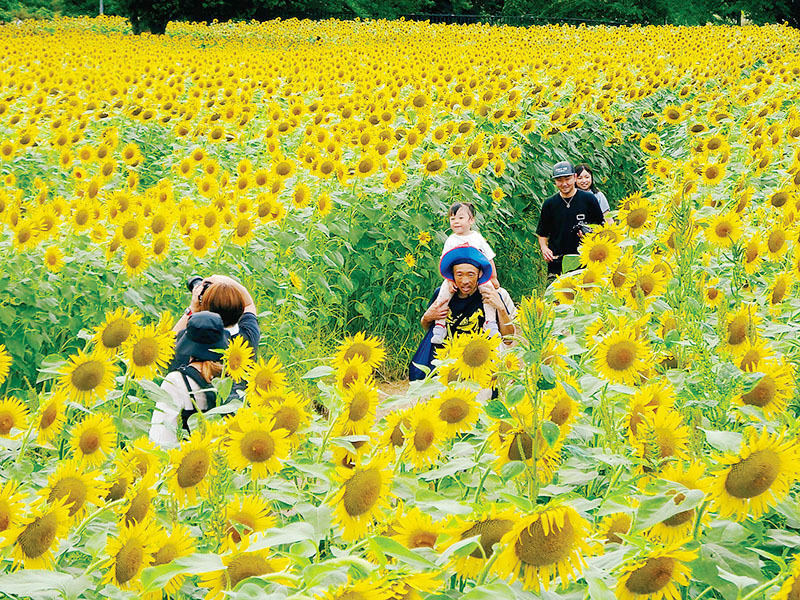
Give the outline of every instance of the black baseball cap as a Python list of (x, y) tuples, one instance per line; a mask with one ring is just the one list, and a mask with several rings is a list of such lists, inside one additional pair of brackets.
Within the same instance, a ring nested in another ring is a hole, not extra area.
[(196, 360), (204, 360), (219, 361), (221, 357), (221, 351), (228, 347), (230, 340), (230, 335), (225, 331), (222, 319), (219, 314), (208, 311), (193, 313), (189, 318), (185, 332), (176, 345), (176, 355), (188, 356)]
[(573, 166), (570, 162), (566, 161), (562, 161), (555, 164), (553, 168), (553, 178), (563, 177), (565, 176), (574, 175), (575, 171)]

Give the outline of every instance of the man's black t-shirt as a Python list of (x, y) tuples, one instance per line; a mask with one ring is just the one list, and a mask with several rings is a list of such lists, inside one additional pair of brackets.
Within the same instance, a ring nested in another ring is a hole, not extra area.
[[(483, 299), (480, 291), (476, 289), (474, 293), (465, 298), (461, 298), (456, 292), (448, 303), (449, 310), (446, 321), (447, 336), (450, 340), (456, 335), (481, 331), (485, 321), (485, 317), (483, 309)], [(429, 304), (429, 308), (438, 299), (439, 287), (434, 292)]]
[(578, 250), (579, 240), (577, 233), (573, 230), (578, 223), (593, 224), (602, 224), (604, 220), (603, 213), (595, 196), (591, 193), (576, 189), (575, 194), (568, 202), (558, 193), (550, 197), (543, 203), (537, 228), (537, 235), (548, 238), (548, 245), (554, 255), (576, 254)]

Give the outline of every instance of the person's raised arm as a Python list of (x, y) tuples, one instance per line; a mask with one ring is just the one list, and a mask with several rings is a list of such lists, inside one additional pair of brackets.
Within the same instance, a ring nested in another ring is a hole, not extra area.
[(202, 283), (194, 286), (191, 297), (190, 304), (187, 310), (179, 319), (171, 330), (176, 334), (186, 329), (190, 313), (194, 313), (200, 311), (200, 307), (199, 296), (203, 288)]
[(497, 312), (497, 317), (498, 329), (503, 336), (514, 335), (516, 330), (511, 318), (497, 290), (493, 288), (481, 289), (481, 293), (483, 302), (495, 308)]
[(420, 321), (423, 329), (428, 330), (434, 321), (446, 319), (449, 311), (449, 301), (445, 300), (446, 301), (438, 301), (431, 304), (422, 316)]

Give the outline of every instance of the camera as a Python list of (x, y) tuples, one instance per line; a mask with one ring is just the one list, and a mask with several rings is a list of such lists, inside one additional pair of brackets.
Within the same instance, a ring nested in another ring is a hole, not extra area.
[(198, 295), (198, 302), (202, 301), (202, 297), (207, 288), (211, 285), (211, 282), (203, 280), (205, 279), (198, 275), (191, 275), (187, 280), (186, 286), (189, 291), (193, 294), (195, 288), (199, 285), (203, 285)]
[(585, 223), (579, 223), (573, 226), (572, 231), (575, 235), (585, 235), (583, 236), (589, 235), (593, 231), (591, 227)]

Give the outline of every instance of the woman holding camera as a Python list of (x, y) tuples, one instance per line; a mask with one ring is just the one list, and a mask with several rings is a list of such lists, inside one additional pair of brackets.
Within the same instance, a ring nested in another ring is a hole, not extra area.
[(256, 308), (252, 297), (245, 287), (231, 278), (223, 275), (213, 275), (205, 278), (195, 276), (189, 279), (188, 286), (193, 294), (189, 307), (173, 328), (177, 343), (175, 355), (170, 366), (171, 370), (187, 365), (190, 357), (180, 350), (180, 342), (185, 332), (190, 315), (200, 311), (207, 311), (218, 314), (221, 318), (225, 329), (231, 337), (242, 336), (252, 348), (255, 357), (257, 352), (260, 335), (260, 329), (256, 315)]

